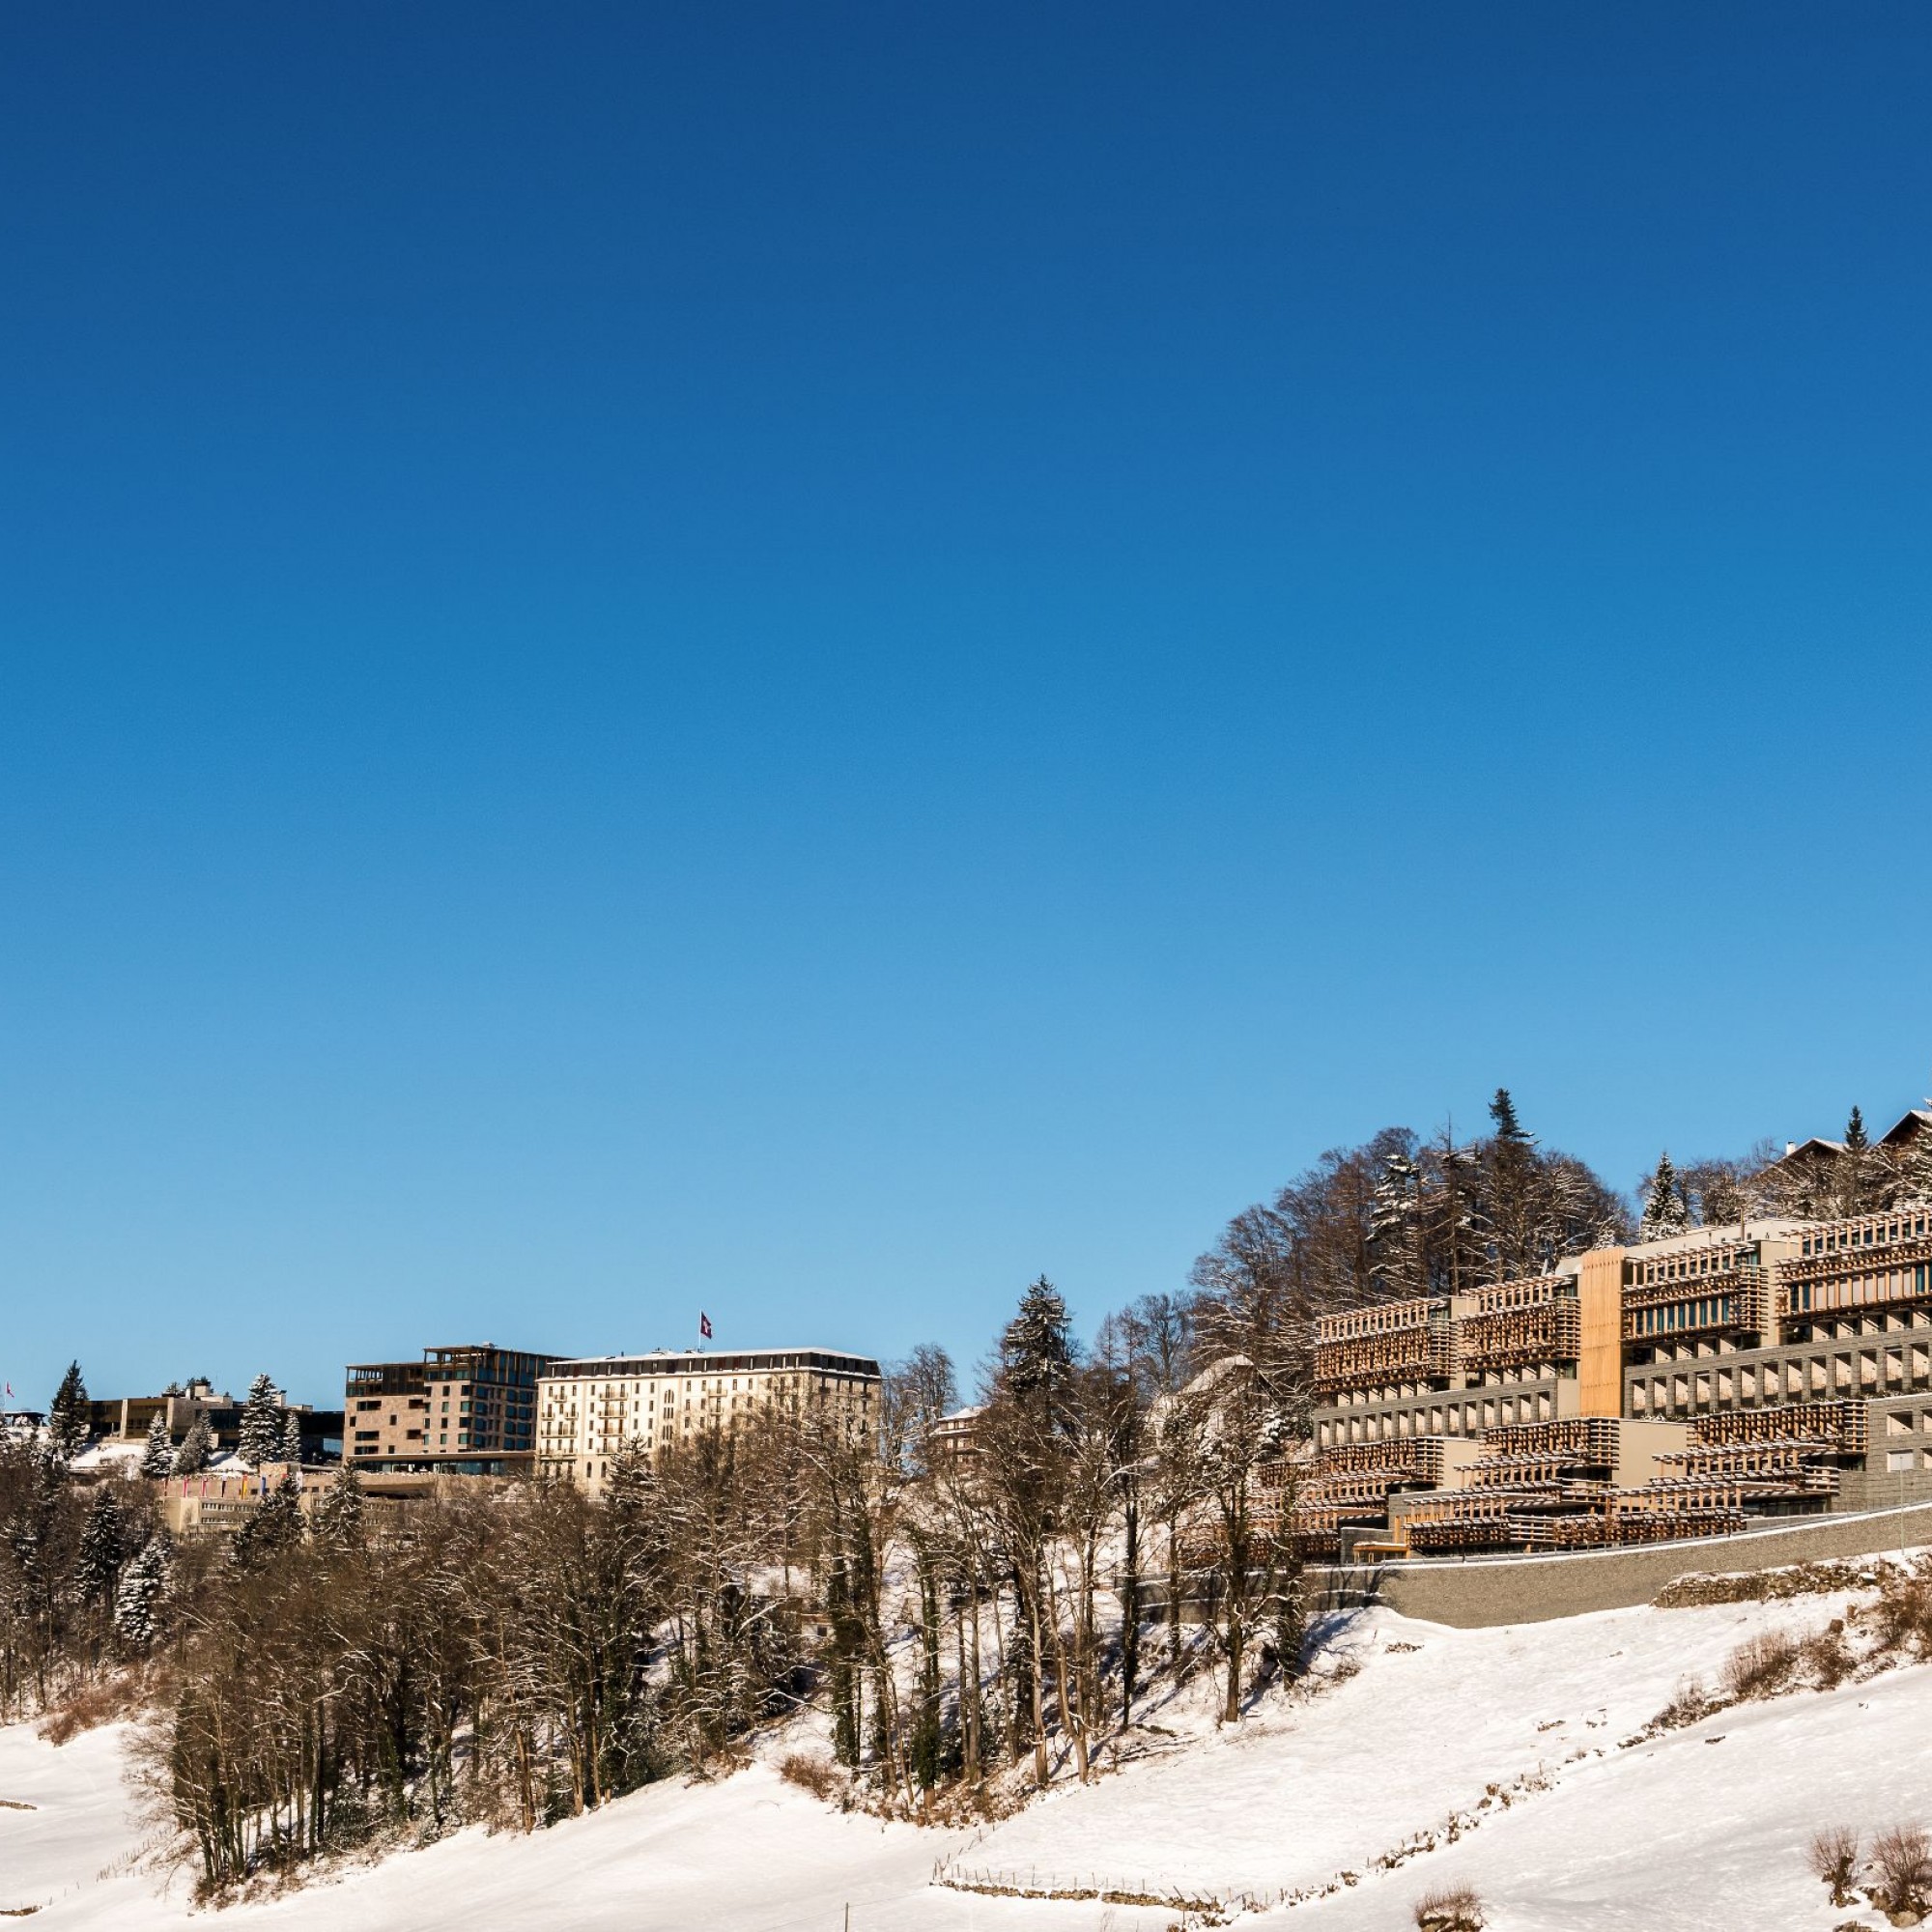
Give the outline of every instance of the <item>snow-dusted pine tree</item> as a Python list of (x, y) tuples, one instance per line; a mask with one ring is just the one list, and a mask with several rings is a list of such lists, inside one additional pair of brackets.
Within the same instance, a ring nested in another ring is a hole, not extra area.
[(1647, 1183), (1645, 1201), (1638, 1232), (1639, 1241), (1661, 1240), (1685, 1233), (1693, 1225), (1685, 1190), (1666, 1150), (1661, 1153), (1659, 1161)]
[(237, 1568), (249, 1569), (276, 1551), (301, 1542), (304, 1530), (298, 1482), (291, 1471), (278, 1482), (234, 1538), (230, 1548), (230, 1559)]
[(999, 1347), (1000, 1371), (1006, 1388), (1023, 1404), (1039, 1407), (1057, 1420), (1069, 1401), (1073, 1371), (1070, 1324), (1065, 1300), (1043, 1274), (1024, 1291), (1016, 1315), (1004, 1329)]
[(173, 1469), (176, 1474), (196, 1474), (207, 1468), (213, 1452), (213, 1437), (205, 1416), (197, 1414), (175, 1456)]
[(278, 1448), (279, 1460), (292, 1466), (300, 1465), (302, 1449), (300, 1423), (297, 1411), (291, 1408), (284, 1411)]
[(123, 1569), (114, 1602), (114, 1623), (117, 1635), (128, 1648), (144, 1651), (150, 1648), (161, 1631), (162, 1602), (172, 1568), (172, 1547), (166, 1531), (158, 1531)]
[(335, 1479), (318, 1500), (312, 1521), (315, 1540), (326, 1547), (341, 1549), (358, 1548), (362, 1541), (364, 1526), (364, 1496), (358, 1474), (353, 1463), (345, 1462)]
[(259, 1468), (266, 1463), (277, 1460), (281, 1434), (282, 1405), (279, 1392), (270, 1377), (265, 1372), (254, 1378), (249, 1388), (239, 1432), (239, 1454), (253, 1466)]
[(112, 1487), (104, 1485), (96, 1491), (82, 1528), (75, 1563), (74, 1589), (83, 1602), (90, 1605), (104, 1604), (113, 1599), (123, 1558), (123, 1547), (127, 1529), (126, 1516)]
[(1392, 1140), (1382, 1152), (1374, 1182), (1368, 1225), (1371, 1276), (1378, 1293), (1393, 1299), (1426, 1292), (1421, 1251), (1423, 1202), (1423, 1171), (1411, 1142), (1399, 1143)]
[(62, 1463), (71, 1463), (86, 1446), (91, 1431), (89, 1396), (78, 1365), (74, 1360), (65, 1374), (50, 1406), (47, 1420), (47, 1438), (50, 1451)]
[(152, 1419), (140, 1466), (140, 1473), (146, 1477), (164, 1477), (170, 1473), (174, 1463), (174, 1448), (165, 1421), (165, 1409), (158, 1407)]

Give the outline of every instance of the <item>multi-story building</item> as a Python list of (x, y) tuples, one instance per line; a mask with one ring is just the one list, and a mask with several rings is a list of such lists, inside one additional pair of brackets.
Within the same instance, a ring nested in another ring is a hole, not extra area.
[(555, 1358), (547, 1353), (504, 1349), (488, 1343), (426, 1348), (421, 1359), (353, 1365), (347, 1369), (345, 1457), (363, 1471), (412, 1475), (504, 1476), (529, 1472), (534, 1459), (538, 1380)]
[(1294, 1521), (1311, 1552), (1358, 1545), (1378, 1550), (1577, 1547), (1705, 1533), (1740, 1526), (1750, 1515), (1922, 1500), (1932, 1490), (1932, 1206), (1923, 1203), (1843, 1221), (1755, 1220), (1569, 1258), (1545, 1274), (1459, 1295), (1387, 1304), (1322, 1318), (1316, 1326), (1313, 1459), (1301, 1475)]
[(983, 1458), (980, 1422), (985, 1411), (983, 1405), (972, 1405), (941, 1415), (932, 1422), (927, 1433), (924, 1452), (933, 1470), (966, 1476), (977, 1470)]
[(1903, 1395), (1932, 1388), (1932, 1205), (1916, 1204), (1879, 1214), (1819, 1224), (1793, 1224), (1764, 1266), (1727, 1256), (1693, 1276), (1673, 1261), (1670, 1281), (1654, 1281), (1658, 1264), (1643, 1266), (1641, 1284), (1626, 1293), (1626, 1406), (1630, 1414), (1687, 1417), (1784, 1403)]
[[(91, 1400), (89, 1432), (96, 1442), (104, 1444), (143, 1442), (148, 1437), (155, 1416), (158, 1413), (173, 1443), (179, 1444), (197, 1420), (207, 1423), (216, 1453), (238, 1449), (245, 1404), (229, 1394), (215, 1391), (208, 1380), (196, 1379), (155, 1395)], [(283, 1415), (295, 1415), (301, 1437), (302, 1462), (311, 1463), (333, 1461), (342, 1451), (344, 1412), (287, 1403), (281, 1400)]]
[(600, 1492), (609, 1475), (611, 1461), (626, 1443), (655, 1455), (688, 1443), (708, 1430), (725, 1434), (744, 1425), (759, 1407), (774, 1403), (796, 1414), (820, 1413), (857, 1441), (870, 1445), (875, 1437), (879, 1406), (880, 1365), (870, 1358), (823, 1349), (781, 1349), (747, 1351), (669, 1351), (553, 1361), (540, 1378), (537, 1446), (540, 1469)]

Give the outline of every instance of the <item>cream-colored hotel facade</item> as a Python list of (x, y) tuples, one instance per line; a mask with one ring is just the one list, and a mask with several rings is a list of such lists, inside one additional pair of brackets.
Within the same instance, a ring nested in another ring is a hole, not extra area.
[(744, 1426), (762, 1406), (777, 1404), (794, 1413), (820, 1411), (860, 1443), (872, 1441), (879, 1410), (880, 1367), (870, 1358), (821, 1349), (800, 1348), (736, 1351), (668, 1351), (563, 1360), (550, 1363), (538, 1383), (537, 1468), (598, 1493), (608, 1480), (612, 1460), (626, 1443), (651, 1454), (687, 1444), (708, 1428), (724, 1434)]

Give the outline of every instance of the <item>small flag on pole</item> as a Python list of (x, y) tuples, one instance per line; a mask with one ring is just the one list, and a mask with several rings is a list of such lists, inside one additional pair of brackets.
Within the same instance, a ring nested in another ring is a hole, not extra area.
[(713, 1326), (707, 1313), (700, 1311), (699, 1331), (702, 1338), (706, 1340), (713, 1339)]

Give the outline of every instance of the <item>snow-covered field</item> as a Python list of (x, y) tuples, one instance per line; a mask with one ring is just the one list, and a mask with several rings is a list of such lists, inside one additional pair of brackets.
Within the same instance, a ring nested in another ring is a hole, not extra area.
[[(1488, 1901), (1493, 1932), (1674, 1932), (1721, 1925), (1829, 1929), (1860, 1915), (1833, 1910), (1804, 1865), (1805, 1841), (1822, 1821), (1877, 1828), (1932, 1814), (1932, 1668), (1911, 1665), (1861, 1683), (1735, 1708), (1645, 1744), (1623, 1746), (1692, 1674), (1714, 1684), (1728, 1652), (1754, 1631), (1815, 1629), (1845, 1601), (1815, 1597), (1776, 1604), (1664, 1611), (1638, 1609), (1509, 1629), (1461, 1632), (1371, 1612), (1341, 1632), (1335, 1654), (1359, 1667), (1311, 1697), (1264, 1710), (1237, 1733), (1171, 1739), (1172, 1750), (1083, 1788), (1065, 1787), (979, 1837), (839, 1815), (759, 1766), (716, 1785), (661, 1785), (532, 1838), (469, 1833), (269, 1903), (229, 1910), (229, 1923), (394, 1932), (491, 1920), (536, 1928), (897, 1928), (1125, 1932), (1172, 1923), (1172, 1911), (979, 1896), (929, 1883), (936, 1862), (963, 1875), (1219, 1896), (1310, 1894), (1299, 1903), (1236, 1922), (1324, 1932), (1401, 1932), (1423, 1889), (1467, 1880)], [(55, 1750), (21, 1727), (0, 1732), (0, 1798), (40, 1807), (0, 1810), (0, 1908), (43, 1904), (35, 1924), (144, 1931), (189, 1922), (185, 1885), (121, 1867), (140, 1837), (119, 1779), (120, 1737), (97, 1732)], [(1431, 1834), (1438, 1843), (1385, 1870), (1381, 1858)], [(1445, 1843), (1443, 1822), (1459, 1812), (1467, 1822)]]

